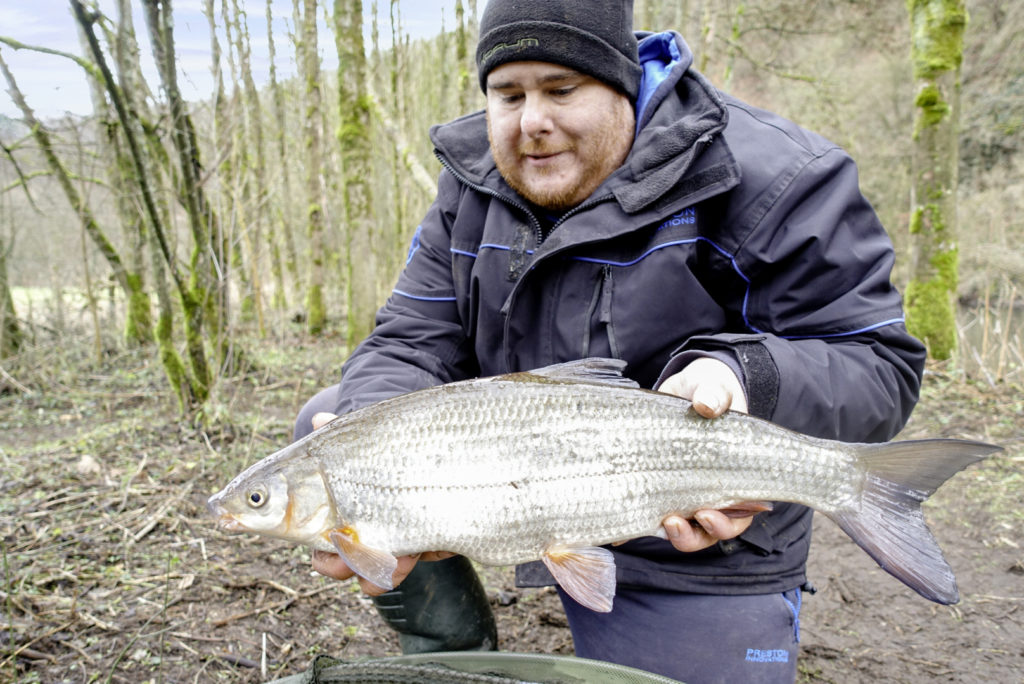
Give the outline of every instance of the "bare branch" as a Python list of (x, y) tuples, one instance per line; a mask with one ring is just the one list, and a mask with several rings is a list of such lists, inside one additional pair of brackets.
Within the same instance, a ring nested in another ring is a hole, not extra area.
[(90, 77), (101, 78), (100, 74), (95, 64), (77, 55), (59, 50), (38, 46), (29, 45), (6, 36), (0, 36), (0, 42), (7, 45), (16, 51), (21, 50), (25, 50), (62, 57), (73, 61), (86, 71)]

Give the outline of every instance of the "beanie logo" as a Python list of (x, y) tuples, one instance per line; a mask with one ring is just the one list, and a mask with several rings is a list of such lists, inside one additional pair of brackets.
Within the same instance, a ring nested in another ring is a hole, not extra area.
[(484, 54), (482, 61), (486, 62), (495, 54), (502, 51), (510, 49), (520, 50), (529, 47), (536, 47), (540, 45), (540, 41), (535, 38), (527, 38), (520, 39), (514, 43), (498, 43)]

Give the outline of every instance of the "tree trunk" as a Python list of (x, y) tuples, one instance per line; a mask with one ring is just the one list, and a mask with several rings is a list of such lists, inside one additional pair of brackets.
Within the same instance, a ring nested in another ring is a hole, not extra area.
[[(195, 296), (195, 288), (187, 284), (177, 269), (177, 263), (171, 251), (153, 190), (154, 186), (147, 168), (147, 162), (135, 130), (136, 119), (129, 115), (125, 100), (113, 78), (93, 30), (94, 15), (87, 13), (80, 0), (70, 0), (76, 20), (85, 32), (90, 52), (96, 63), (93, 67), (102, 79), (122, 127), (128, 146), (143, 205), (155, 239), (159, 244), (161, 253), (173, 276), (183, 308), (188, 351), (192, 375), (189, 379), (187, 396), (178, 396), (182, 404), (190, 407), (205, 402), (209, 393), (210, 377), (201, 335), (203, 313), (200, 299)], [(169, 27), (159, 27), (159, 9), (150, 1), (146, 7), (159, 67), (166, 67), (158, 57), (165, 56), (164, 35), (170, 36)], [(183, 175), (182, 184), (188, 185), (188, 177)], [(170, 61), (173, 69), (173, 51)], [(171, 78), (177, 78), (172, 72)]]
[(956, 346), (955, 296), (958, 282), (957, 211), (958, 122), (960, 69), (967, 14), (963, 0), (906, 0), (910, 17), (914, 74), (917, 85), (910, 228), (911, 248), (911, 279), (906, 292), (907, 325), (910, 331), (925, 342), (933, 359), (950, 358)]
[(307, 311), (307, 331), (314, 336), (323, 333), (327, 320), (324, 298), (324, 272), (327, 249), (324, 237), (324, 224), (322, 180), (323, 155), (322, 132), (322, 97), (320, 87), (320, 67), (317, 43), (316, 0), (299, 0), (295, 0), (295, 10), (298, 18), (296, 32), (298, 59), (304, 85), (305, 109), (303, 122), (306, 153), (307, 226), (310, 254), (309, 280), (305, 303)]
[(367, 71), (362, 30), (362, 0), (334, 0), (336, 46), (339, 58), (338, 103), (341, 123), (339, 134), (344, 173), (344, 203), (346, 292), (347, 318), (346, 338), (349, 351), (372, 330), (377, 307), (377, 274), (373, 234), (370, 151), (370, 99), (367, 93), (366, 75)]
[[(285, 111), (283, 91), (277, 80), (275, 63), (276, 55), (273, 37), (272, 0), (267, 0), (266, 15), (269, 70), (269, 88), (271, 92), (275, 124), (279, 133), (275, 137), (277, 142), (276, 151), (276, 166), (280, 172), (278, 200), (275, 204), (275, 213), (268, 229), (268, 242), (271, 253), (271, 267), (275, 282), (273, 305), (276, 309), (283, 310), (287, 307), (287, 293), (284, 275), (286, 268), (292, 279), (293, 285), (298, 290), (298, 280), (296, 250), (290, 220), (292, 216), (292, 188), (290, 167), (286, 144), (286, 131), (289, 130)], [(284, 255), (281, 251), (282, 238), (284, 242)]]
[[(133, 126), (133, 137), (146, 142), (149, 153), (140, 159), (145, 169), (146, 177), (151, 179), (154, 187), (162, 186), (167, 160), (161, 140), (146, 131), (141, 120), (153, 118), (145, 106), (148, 89), (139, 67), (139, 53), (129, 0), (117, 0), (118, 20), (113, 55), (126, 108), (131, 114), (126, 125)], [(154, 334), (162, 367), (178, 403), (179, 412), (184, 413), (195, 401), (187, 370), (178, 351), (174, 335), (174, 306), (167, 280), (167, 268), (163, 262), (155, 230), (147, 227), (144, 212), (139, 212), (139, 230), (148, 247), (153, 285), (157, 301), (157, 316)], [(130, 156), (123, 152), (118, 156), (121, 161), (123, 183), (125, 187), (137, 188), (141, 186)], [(161, 225), (171, 225), (170, 212), (166, 199), (162, 196), (155, 196), (154, 203)]]
[(0, 358), (5, 358), (17, 353), (20, 349), (24, 340), (23, 334), (19, 325), (7, 274), (7, 258), (9, 250), (0, 237)]
[[(95, 118), (106, 140), (99, 152), (105, 164), (107, 181), (114, 192), (116, 212), (125, 236), (131, 245), (125, 269), (128, 286), (128, 296), (124, 334), (126, 341), (130, 344), (145, 345), (151, 342), (153, 333), (151, 303), (148, 293), (145, 288), (145, 278), (143, 257), (145, 238), (144, 222), (137, 205), (133, 202), (131, 189), (138, 187), (131, 175), (131, 161), (127, 157), (121, 139), (118, 122), (107, 101), (103, 81), (93, 78), (88, 80)], [(89, 53), (88, 39), (83, 28), (79, 26), (79, 35), (85, 55)], [(119, 23), (118, 40), (123, 38), (122, 27)]]
[(468, 35), (464, 7), (461, 0), (457, 0), (455, 7), (456, 21), (456, 61), (458, 77), (457, 91), (459, 96), (458, 103), (458, 115), (462, 115), (468, 112), (472, 99), (472, 95), (476, 85), (472, 77), (469, 58)]
[(172, 137), (179, 161), (181, 199), (186, 209), (193, 240), (188, 284), (177, 274), (176, 263), (161, 229), (157, 235), (166, 262), (174, 277), (182, 307), (186, 347), (192, 375), (193, 396), (200, 404), (207, 400), (213, 379), (206, 356), (203, 337), (204, 320), (210, 320), (214, 340), (222, 340), (227, 310), (217, 295), (225, 289), (216, 275), (225, 271), (214, 267), (210, 254), (211, 250), (223, 265), (225, 261), (216, 241), (212, 240), (210, 226), (214, 221), (200, 183), (201, 171), (194, 129), (185, 109), (184, 101), (178, 88), (171, 21), (170, 0), (143, 0), (154, 56), (169, 106)]
[[(239, 111), (241, 105), (237, 86), (233, 86), (231, 96), (226, 96), (221, 65), (222, 51), (217, 34), (217, 23), (213, 0), (205, 0), (204, 9), (209, 27), (211, 46), (211, 65), (215, 83), (213, 139), (214, 157), (221, 160), (212, 173), (216, 176), (219, 193), (211, 200), (217, 202), (217, 213), (222, 219), (212, 226), (211, 238), (215, 249), (216, 276), (219, 286), (208, 310), (215, 328), (220, 331), (215, 341), (220, 365), (229, 375), (239, 366), (233, 352), (230, 286), (232, 279), (236, 279), (240, 317), (246, 318), (252, 310), (251, 284), (249, 280), (241, 243), (247, 229), (247, 176), (245, 131)], [(221, 15), (227, 46), (226, 58), (229, 66), (228, 82), (237, 84), (239, 79), (232, 34), (236, 25), (227, 0), (221, 0)]]

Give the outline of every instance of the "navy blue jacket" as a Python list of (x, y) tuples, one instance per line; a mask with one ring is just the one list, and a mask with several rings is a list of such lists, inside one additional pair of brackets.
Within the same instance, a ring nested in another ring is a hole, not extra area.
[[(714, 356), (732, 365), (745, 385), (751, 413), (807, 434), (850, 441), (882, 441), (896, 435), (916, 403), (925, 352), (903, 325), (901, 297), (890, 282), (893, 248), (873, 209), (860, 192), (854, 161), (836, 145), (782, 118), (723, 95), (691, 67), (692, 53), (677, 33), (638, 34), (644, 73), (637, 109), (637, 135), (628, 159), (584, 203), (559, 217), (540, 219), (500, 176), (489, 150), (482, 111), (431, 129), (442, 168), (436, 200), (417, 229), (396, 289), (378, 314), (376, 329), (354, 352), (343, 367), (338, 413), (437, 383), (535, 368), (590, 355), (626, 359), (626, 374), (648, 388), (698, 356)], [(810, 511), (799, 505), (779, 504), (739, 537), (694, 554), (677, 553), (666, 541), (645, 537), (614, 549), (621, 583), (703, 593), (763, 593), (801, 586), (810, 536)], [(539, 580), (537, 573), (522, 572), (523, 582)]]

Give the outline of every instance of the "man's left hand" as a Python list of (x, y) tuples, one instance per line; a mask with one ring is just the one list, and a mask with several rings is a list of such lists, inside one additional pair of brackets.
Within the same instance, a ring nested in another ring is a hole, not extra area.
[[(663, 392), (682, 397), (691, 401), (696, 412), (706, 418), (717, 418), (729, 410), (747, 414), (747, 399), (740, 380), (728, 365), (714, 358), (706, 357), (695, 360), (681, 371), (669, 377), (658, 389)], [(677, 515), (670, 515), (662, 523), (670, 542), (678, 551), (693, 552), (707, 548), (722, 540), (732, 539), (746, 530), (752, 522), (753, 517), (731, 517), (720, 511), (708, 509), (695, 512), (692, 522)]]
[(742, 384), (734, 372), (726, 363), (710, 357), (704, 357), (695, 360), (679, 372), (669, 377), (658, 387), (658, 391), (678, 396), (690, 400), (698, 413), (706, 418), (715, 418), (730, 410), (743, 413), (748, 413), (748, 403)]

